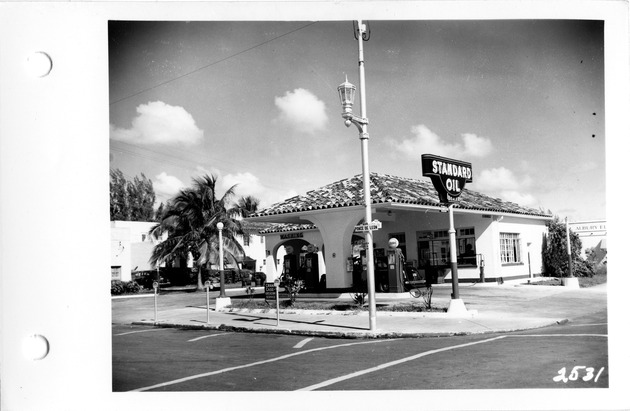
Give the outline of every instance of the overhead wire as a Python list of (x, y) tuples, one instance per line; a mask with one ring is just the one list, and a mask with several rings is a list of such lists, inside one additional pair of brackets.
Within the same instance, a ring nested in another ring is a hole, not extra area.
[(193, 74), (240, 55), (281, 38), (311, 26), (317, 23), (317, 21), (311, 22), (303, 26), (260, 43), (231, 55), (208, 64), (188, 72), (152, 86), (146, 88), (134, 93), (116, 100), (110, 103), (110, 106), (126, 100), (130, 98), (173, 82)]
[[(309, 27), (318, 22), (314, 21), (300, 27), (277, 36), (240, 51), (231, 55), (203, 66), (191, 71), (154, 85), (143, 89), (114, 101), (110, 102), (110, 106), (126, 100), (133, 97), (173, 82), (238, 56), (281, 38)], [(139, 146), (128, 143), (123, 143), (144, 151), (149, 151), (163, 157), (161, 160), (179, 168), (190, 170), (190, 165), (183, 165), (169, 159), (169, 157), (180, 161), (185, 161), (180, 157)], [(153, 156), (110, 144), (110, 150), (121, 152), (153, 161), (158, 161)], [(202, 166), (214, 167), (205, 161), (196, 161)]]

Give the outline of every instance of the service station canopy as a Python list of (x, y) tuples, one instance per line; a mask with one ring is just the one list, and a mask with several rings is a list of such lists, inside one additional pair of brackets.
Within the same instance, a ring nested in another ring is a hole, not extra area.
[(455, 202), (458, 198), (463, 190), (466, 183), (472, 182), (472, 167), (470, 163), (429, 154), (422, 154), (422, 164), (423, 176), (427, 176), (431, 178), (434, 187), (437, 191), (441, 203), (448, 204)]

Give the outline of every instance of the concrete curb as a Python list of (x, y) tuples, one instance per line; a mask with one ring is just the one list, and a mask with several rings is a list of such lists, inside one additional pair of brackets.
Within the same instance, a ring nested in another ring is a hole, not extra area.
[[(478, 310), (467, 310), (466, 312), (430, 311), (391, 311), (384, 310), (377, 311), (378, 315), (384, 316), (403, 317), (438, 318), (448, 319), (459, 318), (473, 318), (478, 316)], [(280, 309), (280, 315), (299, 315), (332, 316), (368, 316), (370, 312), (359, 310), (338, 311), (332, 310), (320, 310)], [(218, 313), (264, 314), (276, 314), (276, 309), (247, 309), (242, 308), (238, 309), (226, 309), (214, 310)]]
[(397, 332), (393, 331), (383, 332), (378, 331), (374, 332), (367, 330), (359, 332), (355, 331), (326, 331), (304, 330), (294, 330), (283, 328), (256, 328), (240, 327), (224, 324), (217, 325), (211, 324), (187, 324), (163, 322), (159, 321), (157, 323), (149, 320), (132, 322), (131, 325), (150, 326), (165, 328), (174, 328), (186, 330), (214, 330), (262, 334), (275, 334), (347, 339), (369, 339), (412, 338), (449, 337), (456, 336), (494, 334), (499, 334), (544, 328), (549, 326), (568, 323), (570, 319), (563, 319), (559, 320), (552, 320), (548, 323), (533, 327), (527, 327), (499, 330), (486, 330), (475, 332), (467, 332), (463, 331), (453, 332), (421, 332), (417, 333), (411, 332)]

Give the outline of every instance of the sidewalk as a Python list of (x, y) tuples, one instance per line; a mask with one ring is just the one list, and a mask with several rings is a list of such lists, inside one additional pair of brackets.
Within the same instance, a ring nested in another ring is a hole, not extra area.
[[(376, 331), (369, 330), (369, 314), (365, 311), (356, 313), (281, 309), (278, 322), (275, 310), (265, 311), (261, 310), (215, 311), (214, 304), (207, 310), (205, 293), (193, 293), (178, 297), (166, 295), (158, 297), (158, 321), (154, 322), (154, 298), (143, 298), (112, 300), (112, 322), (169, 327), (284, 334), (346, 338), (385, 338), (443, 336), (513, 331), (538, 328), (564, 322), (606, 309), (607, 303), (607, 284), (581, 289), (574, 289), (558, 286), (537, 286), (505, 283), (501, 285), (491, 284), (459, 285), (460, 298), (464, 303), (468, 312), (459, 315), (439, 312), (417, 313), (376, 311)], [(376, 294), (377, 305), (407, 302), (422, 303), (422, 299), (414, 299), (408, 293), (400, 294)], [(434, 285), (433, 306), (449, 307), (451, 284)], [(242, 290), (234, 289), (225, 293), (229, 296), (243, 294)], [(350, 301), (349, 296), (342, 294), (333, 298), (339, 301)], [(308, 299), (309, 295), (300, 295), (299, 298)]]

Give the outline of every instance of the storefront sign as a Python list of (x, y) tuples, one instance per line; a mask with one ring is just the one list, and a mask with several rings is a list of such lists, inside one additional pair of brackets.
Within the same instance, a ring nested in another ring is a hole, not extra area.
[(472, 167), (470, 163), (429, 154), (421, 155), (423, 175), (431, 178), (433, 184), (438, 193), (441, 203), (449, 204), (456, 201), (463, 190), (466, 183), (472, 182)]
[(569, 223), (571, 230), (579, 234), (586, 232), (591, 232), (606, 231), (606, 222), (587, 222), (585, 223)]
[(297, 232), (295, 233), (290, 233), (280, 234), (280, 239), (290, 239), (299, 238), (303, 238), (303, 233), (301, 232)]

